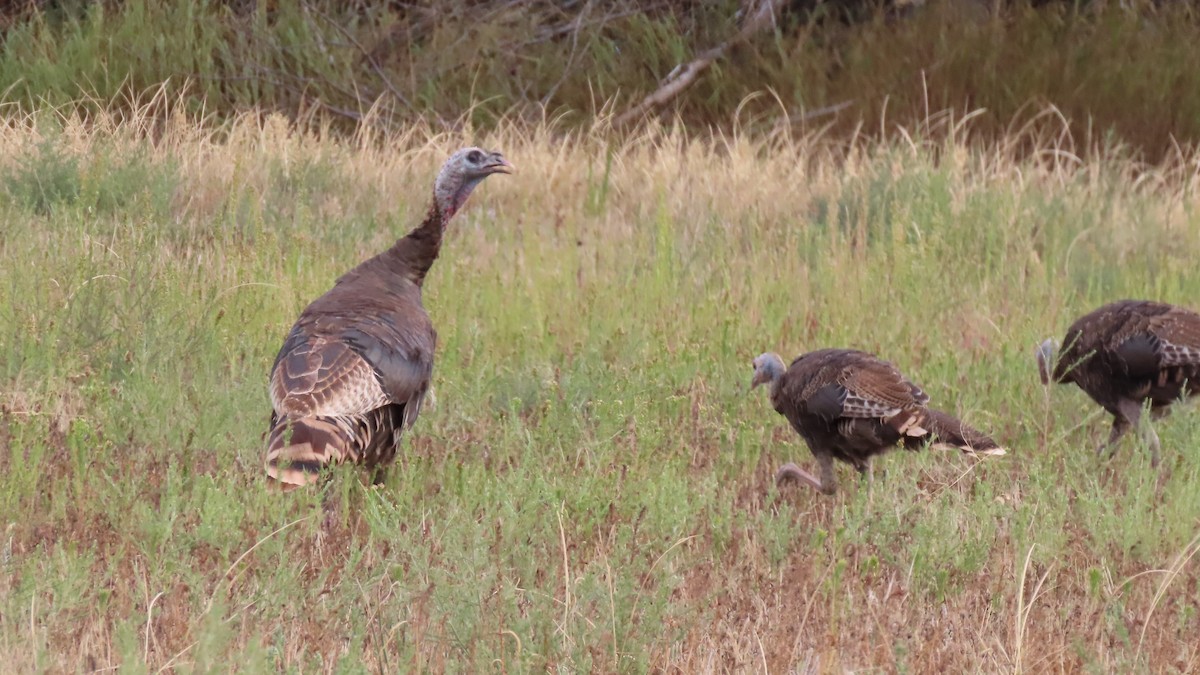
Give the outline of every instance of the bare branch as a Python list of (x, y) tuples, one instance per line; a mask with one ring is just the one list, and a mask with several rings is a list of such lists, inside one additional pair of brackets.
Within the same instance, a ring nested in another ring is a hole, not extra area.
[(661, 106), (675, 97), (694, 82), (700, 74), (716, 60), (722, 57), (734, 46), (744, 41), (761, 30), (774, 26), (782, 0), (761, 0), (755, 9), (746, 13), (749, 17), (738, 32), (727, 41), (704, 52), (690, 62), (676, 66), (664, 79), (657, 90), (648, 95), (639, 103), (622, 114), (614, 121), (619, 126), (640, 118), (653, 109)]
[(367, 50), (348, 29), (344, 27), (337, 21), (320, 10), (312, 10), (319, 16), (345, 36), (358, 50), (362, 56), (383, 83), (385, 87), (395, 98), (402, 105), (406, 108), (412, 109), (412, 104), (394, 85), (372, 53)]

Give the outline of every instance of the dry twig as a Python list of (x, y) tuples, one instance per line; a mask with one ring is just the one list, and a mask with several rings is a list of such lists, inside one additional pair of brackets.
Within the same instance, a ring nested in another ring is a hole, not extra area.
[(760, 0), (756, 9), (747, 13), (749, 17), (743, 26), (732, 38), (704, 52), (689, 62), (678, 65), (666, 76), (658, 88), (639, 103), (620, 115), (614, 123), (619, 126), (640, 118), (650, 111), (670, 101), (693, 83), (703, 71), (709, 67), (714, 61), (724, 56), (730, 49), (761, 30), (774, 25), (782, 0)]

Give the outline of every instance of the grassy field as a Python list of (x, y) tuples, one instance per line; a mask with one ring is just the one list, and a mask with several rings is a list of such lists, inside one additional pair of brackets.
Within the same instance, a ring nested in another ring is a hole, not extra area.
[[(1109, 423), (1078, 389), (1042, 389), (1032, 359), (1034, 345), (1099, 303), (1130, 295), (1200, 306), (1200, 182), (1195, 159), (1152, 168), (1112, 157), (1081, 163), (1062, 146), (1016, 161), (1036, 138), (979, 150), (959, 141), (831, 148), (807, 139), (685, 141), (665, 130), (609, 143), (602, 127), (574, 136), (507, 128), (465, 138), (422, 133), (345, 142), (292, 133), (282, 118), (245, 118), (212, 130), (182, 120), (146, 131), (136, 122), (80, 124), (42, 116), (0, 127), (0, 661), (9, 671), (296, 671), (889, 672), (1186, 672), (1200, 667), (1200, 488), (1200, 414), (1186, 407), (1157, 425), (1165, 450), (1160, 474), (1132, 439), (1106, 464), (1091, 455)], [(326, 528), (320, 492), (268, 493), (259, 463), (269, 410), (265, 378), (294, 316), (344, 270), (391, 243), (422, 217), (435, 170), (449, 151), (469, 141), (504, 151), (519, 173), (489, 179), (454, 223), (425, 298), (440, 335), (432, 404), (423, 413), (385, 487), (369, 490), (356, 470), (341, 470), (329, 486), (339, 512)], [(750, 359), (766, 349), (792, 355), (821, 346), (858, 346), (892, 359), (941, 405), (996, 436), (1011, 454), (981, 463), (939, 451), (888, 455), (871, 491), (843, 466), (838, 496), (772, 487), (772, 472), (785, 460), (812, 466), (808, 451), (750, 382)]]

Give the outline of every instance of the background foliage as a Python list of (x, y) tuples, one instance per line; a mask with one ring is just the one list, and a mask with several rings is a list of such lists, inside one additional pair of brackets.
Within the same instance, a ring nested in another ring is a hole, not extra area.
[[(351, 132), (366, 119), (396, 129), (420, 119), (435, 125), (489, 128), (503, 118), (534, 122), (548, 117), (581, 129), (652, 92), (676, 65), (733, 36), (747, 9), (737, 2), (457, 0), (396, 3), (118, 0), (104, 2), (32, 1), (12, 4), (4, 15), (0, 75), (2, 99), (27, 112), (49, 105), (96, 110), (137, 109), (165, 89), (164, 101), (184, 101), (190, 111), (225, 118), (250, 110), (273, 110), (301, 120), (320, 119)], [(901, 4), (804, 0), (784, 3), (774, 26), (732, 50), (661, 113), (698, 130), (733, 127), (765, 133), (821, 131), (839, 140), (915, 129), (940, 115), (951, 125), (971, 114), (973, 133), (993, 140), (1029, 124), (1058, 132), (1064, 127), (1041, 113), (1051, 108), (1065, 120), (1081, 151), (1127, 143), (1153, 162), (1197, 141), (1200, 130), (1200, 23), (1191, 2), (996, 2), (953, 0)]]

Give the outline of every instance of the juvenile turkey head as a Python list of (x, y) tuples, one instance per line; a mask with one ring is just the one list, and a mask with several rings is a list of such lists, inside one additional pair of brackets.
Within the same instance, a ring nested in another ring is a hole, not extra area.
[(1052, 381), (1057, 348), (1057, 344), (1052, 338), (1048, 338), (1039, 345), (1035, 351), (1040, 378), (1043, 385), (1049, 385)]
[(754, 372), (751, 384), (751, 390), (762, 384), (770, 383), (775, 381), (782, 376), (785, 370), (782, 358), (777, 354), (771, 352), (767, 352), (760, 355), (754, 359), (753, 364)]
[(487, 177), (496, 173), (511, 174), (515, 168), (498, 152), (490, 152), (477, 147), (466, 147), (455, 152), (445, 163), (440, 171), (435, 184), (435, 197), (438, 207), (445, 218), (449, 218), (460, 209), (476, 186)]

